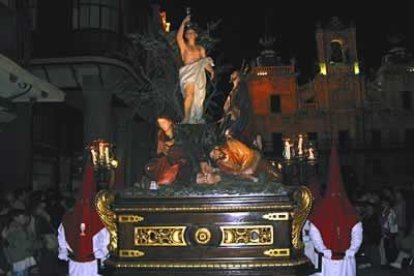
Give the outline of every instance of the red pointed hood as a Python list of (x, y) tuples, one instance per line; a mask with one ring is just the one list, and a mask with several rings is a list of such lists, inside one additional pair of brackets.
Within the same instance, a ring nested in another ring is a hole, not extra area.
[(340, 168), (340, 164), (336, 147), (334, 144), (331, 150), (328, 183), (324, 198), (320, 202), (313, 211), (310, 220), (319, 230), (325, 245), (334, 252), (344, 253), (350, 246), (352, 228), (359, 220), (357, 215), (346, 194), (343, 184)]
[(65, 238), (71, 249), (74, 256), (74, 259), (80, 262), (90, 261), (93, 257), (93, 245), (92, 240), (96, 233), (103, 229), (104, 227), (96, 211), (94, 202), (96, 191), (96, 184), (94, 180), (94, 171), (90, 160), (88, 160), (84, 173), (84, 177), (81, 189), (74, 207), (65, 214), (63, 218), (63, 224), (65, 231)]
[(321, 185), (318, 177), (316, 176), (314, 176), (310, 178), (308, 183), (308, 187), (310, 190), (312, 194), (313, 198), (313, 209), (315, 209), (316, 205), (320, 202), (322, 198), (321, 193)]

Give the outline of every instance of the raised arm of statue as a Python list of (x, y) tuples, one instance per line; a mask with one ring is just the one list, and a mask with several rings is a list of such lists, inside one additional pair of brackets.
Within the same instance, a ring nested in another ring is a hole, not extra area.
[(186, 47), (186, 43), (184, 37), (185, 26), (190, 22), (191, 18), (190, 14), (189, 16), (188, 14), (183, 20), (176, 34), (176, 38), (177, 42), (180, 52), (182, 59), (183, 57), (183, 52), (184, 52)]

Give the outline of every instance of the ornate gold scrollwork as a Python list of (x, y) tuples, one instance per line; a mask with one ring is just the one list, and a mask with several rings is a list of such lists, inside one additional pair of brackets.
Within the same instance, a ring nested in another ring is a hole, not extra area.
[(140, 216), (136, 215), (119, 215), (118, 218), (118, 222), (121, 223), (131, 223), (140, 222), (144, 220), (144, 218)]
[(137, 250), (128, 250), (122, 249), (120, 250), (119, 251), (119, 256), (122, 257), (141, 257), (145, 255), (144, 252)]
[(209, 242), (211, 239), (211, 233), (209, 229), (205, 228), (199, 228), (195, 233), (195, 238), (196, 242), (203, 245), (209, 243)]
[(310, 212), (312, 205), (312, 201), (313, 199), (311, 191), (305, 186), (300, 186), (294, 193), (294, 199), (297, 205), (294, 211), (292, 225), (292, 244), (295, 249), (300, 249), (304, 246), (301, 238), (302, 229), (307, 218)]
[(273, 225), (247, 225), (245, 226), (221, 226), (220, 228), (222, 235), (222, 240), (219, 246), (238, 246), (242, 245), (247, 246), (254, 246), (269, 245), (273, 244), (274, 240)]
[(143, 227), (135, 227), (134, 234), (135, 240), (134, 244), (137, 246), (187, 246), (184, 236), (185, 231), (187, 227), (185, 226), (145, 226)]
[(268, 213), (263, 215), (262, 218), (267, 220), (274, 221), (288, 220), (289, 218), (289, 212), (279, 212), (277, 213)]
[(109, 232), (110, 234), (110, 243), (108, 249), (112, 254), (116, 254), (118, 237), (117, 234), (117, 227), (116, 222), (117, 218), (115, 213), (111, 209), (111, 205), (115, 199), (114, 194), (107, 190), (101, 190), (96, 196), (95, 200), (95, 204), (97, 212), (100, 216), (101, 220)]
[(271, 249), (264, 251), (264, 255), (266, 255), (270, 257), (286, 257), (290, 256), (290, 249), (288, 248), (274, 248), (276, 249)]

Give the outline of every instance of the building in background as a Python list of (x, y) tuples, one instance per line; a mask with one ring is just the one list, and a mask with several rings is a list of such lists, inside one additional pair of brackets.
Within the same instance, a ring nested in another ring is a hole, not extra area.
[[(132, 183), (140, 179), (145, 162), (149, 157), (153, 137), (151, 129), (156, 128), (145, 115), (149, 113), (144, 107), (154, 110), (152, 98), (143, 103), (143, 97), (150, 95), (155, 91), (152, 71), (158, 63), (151, 55), (154, 49), (138, 48), (145, 43), (134, 43), (133, 38), (147, 37), (149, 43), (155, 41), (162, 24), (158, 8), (151, 1), (115, 0), (32, 0), (26, 1), (16, 0), (2, 1), (0, 20), (8, 20), (14, 24), (9, 30), (3, 30), (7, 24), (0, 24), (0, 31), (5, 33), (8, 40), (4, 41), (2, 35), (2, 53), (8, 56), (13, 56), (38, 79), (51, 84), (65, 93), (65, 101), (46, 105), (34, 101), (30, 107), (30, 118), (19, 126), (4, 128), (1, 138), (3, 150), (1, 181), (10, 187), (23, 186), (39, 189), (54, 187), (63, 189), (72, 188), (78, 182), (84, 160), (85, 146), (95, 139), (102, 138), (114, 144), (117, 157), (121, 165), (117, 179), (118, 183)], [(12, 160), (17, 152), (24, 152), (20, 161), (11, 163), (6, 160)], [(23, 141), (14, 149), (9, 145), (24, 137)], [(12, 18), (3, 15), (3, 10), (10, 11)], [(165, 99), (172, 107), (175, 102)], [(174, 69), (172, 76), (169, 80), (174, 80)], [(28, 169), (22, 163), (30, 164)]]
[[(300, 133), (307, 135), (308, 139), (314, 141), (321, 153), (327, 152), (333, 139), (337, 142), (341, 153), (343, 174), (349, 188), (361, 185), (376, 187), (383, 184), (405, 184), (414, 179), (408, 172), (414, 169), (408, 161), (407, 149), (410, 145), (409, 140), (413, 135), (413, 119), (412, 100), (414, 71), (412, 67), (413, 57), (403, 48), (394, 48), (387, 54), (374, 82), (361, 73), (356, 40), (356, 28), (352, 23), (345, 25), (335, 16), (324, 26), (317, 26), (315, 33), (319, 71), (313, 79), (303, 85), (299, 85), (294, 62), (282, 64), (269, 43), (265, 44), (265, 49), (257, 59), (249, 77), (249, 88), (253, 103), (254, 121), (257, 130), (264, 138), (265, 150), (269, 156), (281, 156), (284, 138), (295, 136)], [(266, 38), (260, 42), (271, 40)], [(399, 178), (394, 177), (397, 173)]]
[(31, 33), (34, 22), (32, 20), (32, 5), (34, 1), (22, 1), (2, 0), (0, 4), (0, 120), (0, 151), (2, 155), (0, 174), (1, 189), (13, 188), (25, 186), (32, 182), (33, 162), (33, 149), (32, 145), (33, 122), (35, 115), (34, 106), (40, 106), (45, 107), (54, 103), (62, 103), (66, 97), (64, 92), (46, 81), (37, 77), (25, 69), (30, 59), (31, 50)]

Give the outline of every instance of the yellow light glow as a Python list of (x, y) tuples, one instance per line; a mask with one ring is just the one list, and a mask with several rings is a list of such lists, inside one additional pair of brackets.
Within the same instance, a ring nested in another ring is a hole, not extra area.
[(354, 62), (354, 74), (357, 75), (360, 73), (359, 64), (358, 62)]
[(320, 63), (320, 74), (324, 75), (325, 77), (327, 74), (327, 68), (325, 63)]
[(170, 32), (170, 26), (171, 26), (170, 22), (167, 22), (167, 15), (165, 11), (161, 12), (160, 13), (161, 20), (162, 22), (162, 26), (165, 32)]
[(257, 76), (266, 76), (269, 74), (265, 71), (259, 71), (258, 73), (257, 71)]

